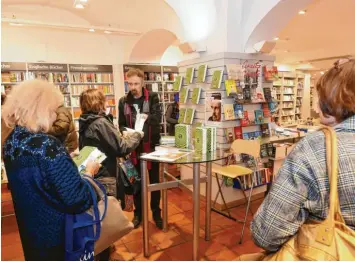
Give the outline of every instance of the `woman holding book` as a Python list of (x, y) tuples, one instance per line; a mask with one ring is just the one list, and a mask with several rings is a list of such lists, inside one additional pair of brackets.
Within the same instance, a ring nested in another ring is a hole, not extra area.
[[(330, 187), (327, 169), (325, 135), (321, 130), (308, 135), (299, 142), (287, 157), (277, 176), (268, 195), (260, 207), (251, 224), (251, 231), (255, 243), (266, 250), (273, 252), (278, 250), (291, 238), (295, 235), (303, 224), (312, 220), (321, 221), (325, 220), (329, 212), (329, 194)], [(355, 60), (343, 60), (335, 63), (334, 67), (327, 71), (319, 80), (316, 86), (319, 99), (319, 105), (322, 124), (332, 126), (336, 132), (338, 148), (338, 188), (340, 211), (346, 224), (350, 229), (355, 230), (355, 106)]]
[[(2, 145), (4, 162), (10, 187), (24, 254), (26, 260), (64, 260), (65, 250), (65, 228), (65, 214), (79, 214), (90, 208), (92, 201), (88, 186), (82, 179), (74, 162), (61, 142), (47, 133), (56, 118), (56, 110), (63, 102), (63, 96), (53, 84), (40, 80), (30, 80), (22, 83), (11, 90), (2, 109), (3, 124), (12, 131), (7, 133)], [(99, 163), (88, 162), (86, 174), (93, 176), (98, 172)]]

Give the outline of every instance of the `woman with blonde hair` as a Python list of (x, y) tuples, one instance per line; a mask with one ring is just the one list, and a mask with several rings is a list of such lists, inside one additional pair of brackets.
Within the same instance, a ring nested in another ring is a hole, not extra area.
[[(56, 118), (56, 110), (63, 102), (63, 97), (53, 84), (40, 80), (30, 80), (22, 83), (11, 90), (2, 109), (2, 116), (5, 125), (13, 130), (6, 139), (3, 145), (4, 156), (3, 156), (9, 182), (22, 244), (26, 260), (64, 260), (65, 248), (64, 238), (65, 234), (64, 229), (65, 215), (80, 213), (88, 209), (92, 203), (87, 184), (83, 182), (76, 166), (59, 140), (47, 134)], [(97, 173), (99, 167), (98, 163), (90, 162), (87, 167), (86, 174), (93, 176)]]
[[(330, 188), (327, 170), (325, 136), (321, 130), (308, 135), (299, 142), (287, 157), (277, 176), (268, 195), (260, 207), (251, 224), (251, 230), (253, 239), (256, 244), (268, 251), (274, 252), (280, 249), (282, 245), (295, 235), (303, 224), (311, 220), (322, 221), (328, 216)], [(338, 148), (338, 194), (341, 213), (347, 226), (355, 231), (355, 102), (355, 60), (340, 60), (320, 78), (316, 86), (322, 124), (333, 127), (336, 133)]]

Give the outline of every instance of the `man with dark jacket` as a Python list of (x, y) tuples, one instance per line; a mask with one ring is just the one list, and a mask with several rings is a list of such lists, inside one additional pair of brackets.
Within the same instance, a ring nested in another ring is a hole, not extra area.
[(63, 105), (56, 110), (57, 117), (51, 128), (48, 133), (53, 136), (57, 138), (64, 144), (68, 151), (70, 153), (74, 152), (78, 147), (78, 138), (73, 121), (71, 112), (66, 108)]
[[(138, 69), (130, 69), (127, 73), (129, 92), (126, 96), (121, 98), (119, 102), (119, 127), (122, 133), (126, 128), (130, 128), (134, 129), (137, 113), (143, 114), (147, 117), (143, 127), (144, 137), (143, 141), (133, 154), (131, 154), (131, 159), (137, 170), (140, 174), (139, 156), (143, 153), (148, 153), (154, 151), (155, 146), (159, 144), (160, 138), (160, 126), (162, 115), (158, 94), (150, 92), (145, 88), (143, 86), (144, 73)], [(159, 191), (155, 191), (151, 193), (151, 209), (153, 214), (153, 218), (158, 228), (162, 229), (163, 223), (161, 216), (160, 201), (161, 196)], [(142, 218), (141, 194), (139, 193), (134, 195), (134, 200), (135, 208), (133, 222), (135, 228), (139, 228)], [(159, 163), (148, 162), (149, 179), (151, 184), (159, 183)]]

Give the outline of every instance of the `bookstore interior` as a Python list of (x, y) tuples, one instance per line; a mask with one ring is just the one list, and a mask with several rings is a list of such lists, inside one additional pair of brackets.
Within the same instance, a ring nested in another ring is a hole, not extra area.
[[(13, 156), (4, 150), (14, 143), (15, 135), (2, 136), (1, 191), (1, 260), (53, 259), (58, 260), (94, 260), (86, 252), (93, 252), (96, 259), (108, 249), (110, 255), (103, 260), (180, 260), (318, 260), (317, 252), (285, 256), (286, 251), (279, 248), (291, 242), (288, 225), (278, 229), (289, 234), (270, 236), (276, 226), (259, 224), (262, 218), (278, 222), (277, 212), (287, 202), (298, 201), (293, 195), (277, 196), (285, 202), (272, 202), (281, 191), (276, 187), (288, 187), (286, 173), (295, 174), (313, 166), (300, 167), (294, 156), (287, 162), (294, 147), (321, 132), (324, 127), (317, 92), (323, 83), (317, 82), (331, 71), (354, 57), (355, 33), (351, 25), (355, 25), (355, 2), (351, 0), (280, 0), (276, 1), (184, 0), (2, 0), (1, 7), (1, 76), (2, 108), (10, 104), (12, 91), (28, 81), (40, 79), (51, 83), (63, 96), (63, 106), (71, 116), (79, 146), (71, 156), (80, 170), (88, 170), (90, 161), (102, 162), (102, 169), (111, 157), (99, 145), (83, 143), (87, 138), (81, 139), (83, 119), (88, 112), (83, 109), (86, 92), (96, 88), (104, 95), (106, 111), (97, 113), (111, 116), (106, 125), (112, 125), (115, 133), (108, 141), (123, 147), (123, 141), (134, 140), (135, 133), (144, 133), (141, 146), (145, 150), (126, 154), (115, 153), (114, 159), (117, 169), (113, 184), (116, 199), (121, 203), (119, 208), (110, 204), (113, 199), (102, 197), (96, 204), (104, 215), (100, 222), (92, 222), (86, 234), (95, 227), (101, 228), (96, 239), (84, 243), (74, 239), (75, 229), (58, 256), (47, 256), (47, 251), (33, 251), (43, 238), (25, 228), (20, 208), (21, 194), (14, 192), (18, 187), (15, 183), (25, 183), (19, 175), (33, 176), (14, 167)], [(350, 244), (341, 257), (337, 252), (321, 258), (325, 260), (355, 260), (355, 243)], [(116, 229), (118, 223), (109, 222), (111, 206), (127, 228)], [(349, 242), (355, 239), (355, 212), (349, 220)], [(299, 213), (313, 213), (310, 202), (303, 201)], [(67, 244), (72, 240), (82, 244), (78, 250), (69, 250)], [(94, 175), (108, 193), (109, 182)], [(51, 222), (41, 221), (39, 227), (52, 227)], [(44, 185), (41, 189), (53, 194), (51, 185)], [(161, 199), (160, 208), (153, 210), (153, 202)], [(29, 244), (28, 237), (38, 239), (38, 243)], [(156, 170), (158, 182), (150, 183)], [(272, 257), (266, 255), (265, 250), (280, 255)], [(293, 183), (304, 183), (297, 180), (304, 174), (294, 177)], [(64, 246), (64, 237), (55, 245)], [(295, 223), (291, 217), (283, 223)], [(106, 209), (100, 209), (102, 200), (106, 205)], [(126, 106), (135, 113), (126, 113)], [(33, 205), (34, 212), (43, 212)], [(90, 218), (95, 221), (96, 210)], [(160, 141), (155, 145), (151, 146), (151, 141)], [(293, 217), (302, 216), (292, 212)], [(153, 213), (150, 217), (150, 205)]]

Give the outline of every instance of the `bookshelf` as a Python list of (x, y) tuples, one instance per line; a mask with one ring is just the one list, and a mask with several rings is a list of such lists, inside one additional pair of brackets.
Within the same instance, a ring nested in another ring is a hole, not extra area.
[(304, 75), (291, 72), (279, 72), (279, 79), (273, 82), (273, 89), (275, 96), (276, 100), (278, 104), (279, 111), (277, 116), (275, 116), (275, 121), (280, 123), (281, 125), (285, 126), (297, 124), (302, 118), (302, 111), (304, 91)]
[(178, 73), (178, 68), (174, 66), (162, 66), (158, 65), (138, 64), (123, 64), (124, 78), (124, 89), (126, 95), (129, 91), (128, 86), (126, 75), (130, 68), (136, 68), (142, 70), (144, 73), (144, 80), (145, 86), (150, 92), (154, 92), (158, 93), (161, 106), (162, 110), (161, 129), (161, 134), (163, 135), (167, 134), (167, 128), (165, 114), (167, 110), (168, 106), (174, 103), (174, 94), (176, 93), (173, 89), (173, 84)]
[(13, 87), (26, 79), (27, 70), (27, 66), (26, 63), (6, 62), (2, 62), (1, 65), (1, 92), (5, 93), (7, 94)]
[(112, 65), (97, 65), (75, 64), (40, 63), (16, 63), (2, 62), (2, 91), (7, 92), (14, 86), (25, 80), (36, 79), (42, 79), (53, 83), (62, 93), (64, 97), (64, 106), (71, 110), (76, 128), (78, 132), (78, 120), (81, 113), (79, 99), (81, 92), (90, 88), (96, 88), (102, 90), (106, 96), (107, 105), (114, 117), (114, 124), (117, 125), (117, 104), (115, 100), (115, 95), (113, 75), (113, 69)]

